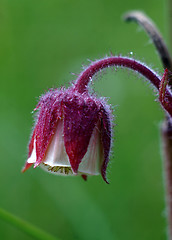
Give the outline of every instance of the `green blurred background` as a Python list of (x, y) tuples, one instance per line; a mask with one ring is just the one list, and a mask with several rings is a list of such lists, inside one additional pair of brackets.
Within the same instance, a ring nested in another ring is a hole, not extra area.
[[(27, 146), (33, 123), (33, 119), (31, 113), (37, 102), (39, 96), (51, 87), (69, 86), (69, 82), (76, 78), (71, 73), (79, 73), (84, 65), (89, 65), (88, 59), (95, 60), (103, 57), (110, 53), (130, 56), (132, 51), (134, 57), (146, 63), (162, 74), (163, 70), (158, 56), (154, 47), (144, 32), (135, 24), (123, 23), (122, 16), (128, 10), (142, 10), (155, 21), (167, 41), (168, 35), (168, 11), (167, 3), (162, 0), (120, 0), (89, 0), (85, 1), (73, 0), (0, 0), (0, 103), (1, 107), (0, 128), (0, 162), (0, 207), (5, 209), (47, 231), (63, 240), (93, 240), (125, 240), (166, 239), (166, 219), (165, 215), (163, 167), (161, 159), (160, 126), (164, 116), (159, 104), (155, 102), (156, 95), (144, 79), (128, 70), (120, 69), (116, 72), (113, 68), (107, 70), (97, 76), (93, 87), (99, 96), (106, 96), (114, 107), (115, 118), (114, 139), (113, 151), (108, 169), (109, 186), (99, 177), (89, 177), (86, 183), (79, 177), (60, 177), (49, 174), (39, 169), (32, 169), (21, 175), (21, 170), (27, 157)], [(29, 240), (32, 239), (8, 224), (0, 220), (0, 239)]]

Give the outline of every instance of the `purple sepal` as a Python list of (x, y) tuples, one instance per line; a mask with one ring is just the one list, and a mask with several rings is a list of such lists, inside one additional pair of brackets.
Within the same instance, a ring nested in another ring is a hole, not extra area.
[(112, 120), (111, 118), (111, 114), (109, 110), (105, 110), (105, 109), (103, 106), (101, 110), (102, 115), (101, 124), (101, 140), (103, 145), (104, 155), (104, 160), (101, 169), (101, 174), (105, 182), (109, 184), (106, 177), (106, 171), (109, 160), (110, 150), (111, 150), (112, 132), (112, 128), (111, 124)]
[(62, 100), (62, 95), (61, 91), (55, 90), (54, 91), (50, 91), (43, 96), (40, 101), (38, 106), (39, 110), (38, 118), (37, 123), (35, 128), (36, 144), (36, 153), (37, 157), (36, 162), (33, 167), (37, 167), (42, 161), (44, 157), (49, 143), (53, 134), (54, 134), (58, 120), (62, 118), (62, 108), (61, 104)]
[(87, 175), (83, 174), (81, 176), (85, 182), (86, 180), (87, 182)]
[(92, 98), (88, 95), (84, 96), (80, 94), (75, 94), (73, 93), (70, 97), (70, 95), (65, 99), (64, 104), (64, 141), (67, 154), (68, 155), (71, 166), (74, 172), (77, 173), (79, 166), (80, 163), (82, 159), (87, 151), (88, 145), (94, 128), (99, 118), (99, 110), (100, 112), (99, 104), (96, 103), (95, 99)]

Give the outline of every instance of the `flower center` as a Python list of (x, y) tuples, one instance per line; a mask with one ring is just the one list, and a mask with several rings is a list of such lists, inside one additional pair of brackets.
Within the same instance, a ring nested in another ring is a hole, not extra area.
[(51, 172), (58, 173), (66, 175), (73, 174), (73, 172), (71, 168), (72, 167), (57, 166), (51, 166), (47, 164), (43, 163), (42, 163), (46, 169), (47, 171)]

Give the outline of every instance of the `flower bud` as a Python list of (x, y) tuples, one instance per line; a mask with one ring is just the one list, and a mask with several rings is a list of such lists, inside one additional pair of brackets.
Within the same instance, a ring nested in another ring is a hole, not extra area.
[(125, 57), (111, 57), (102, 59), (94, 62), (79, 75), (74, 85), (70, 89), (52, 90), (42, 96), (36, 108), (38, 111), (35, 127), (30, 141), (28, 159), (24, 168), (23, 173), (31, 166), (37, 167), (39, 165), (51, 173), (62, 175), (81, 175), (85, 180), (88, 175), (96, 175), (101, 174), (104, 180), (108, 183), (106, 177), (106, 170), (109, 160), (109, 156), (111, 148), (112, 130), (112, 117), (110, 107), (106, 104), (104, 100), (96, 98), (95, 96), (90, 94), (88, 90), (88, 85), (94, 74), (103, 69), (108, 67), (115, 66), (125, 67), (131, 69), (147, 78), (159, 92), (159, 100), (164, 110), (172, 117), (172, 94), (168, 86), (168, 72), (166, 69), (162, 78), (162, 79), (152, 70), (144, 64), (136, 60)]
[(111, 137), (112, 133), (111, 124), (111, 112), (109, 106), (102, 100), (95, 97), (86, 92), (81, 94), (73, 88), (57, 90), (51, 90), (41, 97), (40, 101), (36, 109), (38, 111), (37, 118), (29, 146), (29, 152), (27, 161), (23, 171), (27, 170), (33, 163), (35, 168), (39, 165), (48, 172), (60, 175), (82, 175), (85, 180), (87, 175), (97, 175), (102, 174), (103, 179), (107, 182), (106, 177), (106, 171), (111, 145)]

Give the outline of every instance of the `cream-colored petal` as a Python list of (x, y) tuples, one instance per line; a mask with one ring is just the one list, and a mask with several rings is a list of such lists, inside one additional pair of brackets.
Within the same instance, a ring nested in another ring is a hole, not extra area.
[(36, 161), (36, 141), (34, 138), (34, 144), (32, 152), (30, 157), (28, 158), (27, 163), (35, 163)]
[(65, 150), (64, 142), (63, 129), (63, 121), (59, 119), (55, 133), (53, 136), (51, 141), (48, 147), (44, 160), (43, 159), (44, 164), (46, 164), (53, 167), (56, 166), (70, 167), (71, 166), (69, 161), (68, 156)]
[(99, 175), (101, 170), (101, 165), (103, 161), (103, 150), (101, 140), (100, 132), (98, 126), (96, 126), (91, 137), (89, 145), (86, 153), (79, 166), (78, 172), (80, 173), (92, 175)]
[[(64, 144), (63, 125), (63, 121), (59, 119), (56, 130), (47, 149), (44, 160), (43, 161), (40, 165), (43, 169), (51, 173), (53, 173), (59, 175), (78, 175), (73, 173), (69, 160), (68, 156), (66, 152)], [(99, 175), (101, 170), (101, 165), (103, 161), (103, 151), (99, 129), (97, 125), (94, 129), (93, 133), (91, 137), (89, 145), (86, 153), (79, 166), (78, 173), (79, 174)], [(34, 148), (30, 158), (29, 157), (30, 161), (36, 159), (35, 142), (34, 143)]]
[(63, 127), (63, 121), (59, 119), (55, 133), (53, 136), (51, 141), (46, 152), (45, 159), (44, 157), (43, 163), (40, 164), (41, 167), (45, 170), (52, 173), (59, 175), (74, 175), (72, 170), (71, 167), (68, 156), (66, 152), (64, 144)]

